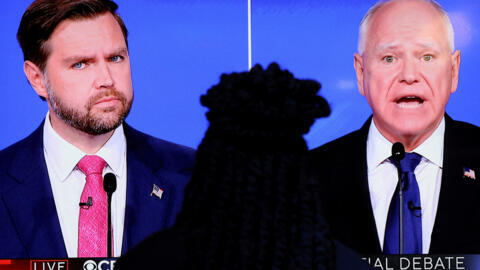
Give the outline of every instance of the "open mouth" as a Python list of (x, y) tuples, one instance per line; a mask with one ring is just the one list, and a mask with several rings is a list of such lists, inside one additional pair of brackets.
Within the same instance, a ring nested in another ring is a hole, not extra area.
[(400, 107), (405, 108), (414, 108), (418, 107), (422, 105), (424, 101), (425, 100), (420, 97), (416, 96), (404, 96), (406, 97), (402, 97), (396, 100), (396, 102)]

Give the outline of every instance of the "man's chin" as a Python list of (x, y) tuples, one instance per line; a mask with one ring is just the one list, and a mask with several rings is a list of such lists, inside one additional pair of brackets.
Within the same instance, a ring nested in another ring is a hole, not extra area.
[(79, 127), (78, 129), (90, 135), (92, 135), (96, 136), (105, 134), (110, 132), (114, 130), (119, 126), (120, 126), (122, 122), (118, 121), (119, 122), (99, 122), (91, 123), (88, 125), (83, 127)]
[(394, 141), (398, 141), (403, 143), (410, 144), (415, 147), (422, 143), (432, 134), (436, 127), (430, 124), (425, 121), (417, 119), (417, 120), (404, 121), (400, 121), (392, 125), (392, 135)]
[(123, 115), (116, 114), (112, 115), (102, 115), (102, 118), (95, 115), (90, 115), (81, 117), (71, 118), (69, 119), (65, 118), (61, 118), (64, 122), (75, 129), (94, 136), (101, 135), (108, 133), (115, 129), (122, 124), (124, 119)]
[(115, 129), (122, 124), (124, 118), (121, 114), (115, 113), (107, 113), (102, 115), (102, 117), (90, 116), (86, 126), (83, 127), (83, 131), (91, 135), (101, 135), (109, 132)]

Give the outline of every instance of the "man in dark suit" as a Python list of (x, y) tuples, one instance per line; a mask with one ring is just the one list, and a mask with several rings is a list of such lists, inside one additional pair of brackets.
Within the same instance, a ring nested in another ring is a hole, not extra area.
[(335, 237), (361, 254), (399, 253), (398, 222), (399, 211), (397, 162), (391, 158), (393, 142), (402, 142), (407, 153), (404, 160), (409, 160), (410, 166), (401, 161), (403, 174), (405, 253), (480, 253), (479, 213), (480, 187), (477, 170), (480, 166), (479, 128), (469, 124), (455, 121), (445, 114), (445, 107), (450, 95), (457, 89), (460, 53), (453, 48), (453, 30), (447, 14), (437, 3), (431, 1), (415, 0), (394, 1), (379, 2), (368, 11), (361, 23), (358, 51), (355, 55), (355, 66), (360, 93), (365, 96), (374, 114), (361, 129), (311, 151), (313, 174), (323, 182), (322, 196), (325, 216)]
[(112, 247), (114, 256), (119, 256), (154, 232), (172, 225), (183, 201), (183, 189), (189, 179), (193, 165), (194, 153), (192, 149), (154, 138), (132, 128), (124, 122), (133, 101), (133, 97), (126, 27), (116, 11), (117, 5), (109, 0), (66, 1), (38, 0), (33, 2), (24, 14), (17, 35), (24, 54), (24, 70), (28, 80), (38, 95), (47, 102), (49, 110), (44, 122), (28, 137), (0, 152), (0, 258), (55, 257), (105, 257), (107, 253), (107, 196), (103, 188), (103, 176), (108, 173), (115, 174), (117, 187), (112, 198)]

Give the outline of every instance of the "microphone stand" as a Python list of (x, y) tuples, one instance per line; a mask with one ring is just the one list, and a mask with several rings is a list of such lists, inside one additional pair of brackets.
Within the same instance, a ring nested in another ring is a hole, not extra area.
[(113, 193), (116, 189), (117, 186), (116, 182), (116, 178), (114, 174), (112, 173), (106, 173), (103, 180), (104, 188), (105, 192), (107, 193), (108, 207), (108, 218), (107, 239), (107, 254), (108, 258), (112, 258), (112, 235), (111, 206), (111, 202)]
[(398, 192), (399, 198), (399, 253), (400, 255), (404, 254), (404, 228), (403, 215), (404, 209), (403, 200), (404, 202), (403, 195), (403, 187), (404, 181), (402, 175), (402, 171), (400, 161), (397, 161), (398, 182), (397, 185)]
[(403, 187), (404, 181), (402, 175), (401, 161), (405, 156), (405, 150), (403, 144), (399, 142), (397, 142), (392, 145), (392, 156), (396, 164), (398, 176), (398, 181), (397, 186), (399, 198), (399, 254), (404, 254), (404, 228), (403, 215), (404, 209), (403, 200), (404, 202), (403, 193)]
[(107, 240), (107, 255), (110, 259), (112, 256), (112, 230), (111, 211), (111, 204), (112, 196), (113, 192), (109, 192), (107, 193), (108, 203), (108, 221)]

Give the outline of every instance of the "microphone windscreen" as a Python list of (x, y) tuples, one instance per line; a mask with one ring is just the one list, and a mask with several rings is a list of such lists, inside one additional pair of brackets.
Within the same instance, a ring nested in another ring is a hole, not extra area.
[(108, 193), (113, 193), (116, 189), (117, 185), (116, 182), (116, 178), (114, 174), (112, 173), (108, 173), (106, 174), (105, 174), (103, 183), (104, 185), (104, 190)]
[(405, 154), (405, 149), (402, 143), (398, 142), (397, 142), (392, 145), (392, 156), (395, 160), (399, 162), (404, 158)]

